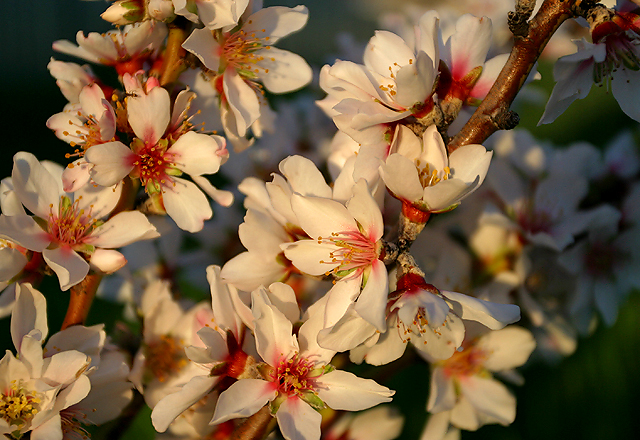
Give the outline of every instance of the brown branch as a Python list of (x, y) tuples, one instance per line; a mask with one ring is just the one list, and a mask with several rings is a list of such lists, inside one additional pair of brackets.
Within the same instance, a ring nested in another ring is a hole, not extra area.
[(71, 287), (70, 292), (70, 299), (68, 309), (61, 328), (63, 330), (71, 326), (84, 324), (94, 297), (103, 275), (101, 274), (90, 273), (78, 284)]
[(537, 14), (528, 23), (526, 36), (515, 35), (513, 48), (507, 61), (490, 91), (470, 119), (461, 130), (448, 144), (449, 153), (461, 146), (471, 144), (480, 144), (497, 130), (513, 128), (517, 122), (517, 115), (509, 110), (512, 103), (549, 40), (561, 24), (567, 19), (577, 15), (577, 9), (583, 1), (580, 0), (545, 0)]
[(170, 25), (166, 48), (164, 54), (164, 56), (160, 78), (160, 84), (164, 86), (176, 81), (181, 73), (186, 67), (183, 59), (186, 53), (185, 49), (182, 48), (182, 44), (185, 40), (187, 35), (186, 31), (180, 27), (174, 25)]
[(234, 430), (228, 440), (257, 440), (264, 439), (275, 427), (276, 419), (271, 414), (269, 405), (266, 405), (259, 411), (248, 418)]

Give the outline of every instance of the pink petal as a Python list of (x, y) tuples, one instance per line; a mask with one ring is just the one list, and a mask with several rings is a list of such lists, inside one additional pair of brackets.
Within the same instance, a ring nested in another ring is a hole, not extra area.
[(221, 136), (211, 136), (191, 131), (182, 135), (166, 152), (175, 155), (174, 162), (177, 168), (184, 172), (193, 176), (216, 173), (220, 167), (222, 158), (217, 152), (224, 150), (226, 141)]
[(127, 107), (128, 121), (137, 137), (143, 140), (149, 145), (155, 145), (165, 132), (170, 121), (170, 99), (167, 90), (161, 87), (155, 87), (147, 93), (149, 94), (139, 94), (127, 97)]
[(114, 250), (102, 249), (98, 248), (91, 254), (90, 265), (92, 268), (107, 274), (114, 272), (125, 266), (127, 262), (126, 258), (119, 252)]
[(0, 215), (0, 238), (4, 238), (30, 250), (41, 252), (51, 243), (51, 238), (49, 234), (43, 230), (37, 222), (31, 217), (23, 214), (12, 216)]

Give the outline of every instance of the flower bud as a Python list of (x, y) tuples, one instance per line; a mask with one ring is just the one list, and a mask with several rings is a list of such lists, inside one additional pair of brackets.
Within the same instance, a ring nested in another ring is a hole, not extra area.
[(134, 23), (142, 20), (144, 16), (144, 4), (143, 0), (118, 0), (111, 5), (106, 11), (100, 15), (103, 19), (116, 25), (125, 25)]
[(154, 19), (160, 21), (168, 22), (172, 21), (175, 17), (174, 8), (173, 4), (171, 0), (150, 0), (147, 7), (149, 16)]

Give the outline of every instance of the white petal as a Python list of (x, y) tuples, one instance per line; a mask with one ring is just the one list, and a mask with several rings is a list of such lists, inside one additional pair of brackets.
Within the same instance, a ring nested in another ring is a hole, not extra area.
[(28, 261), (26, 256), (16, 249), (4, 247), (0, 249), (0, 282), (6, 282), (10, 280), (19, 273), (20, 273)]
[(429, 400), (427, 406), (427, 411), (434, 413), (450, 410), (455, 406), (457, 398), (453, 382), (445, 373), (442, 367), (438, 367), (433, 370), (431, 380)]
[(159, 234), (154, 226), (149, 221), (145, 215), (138, 211), (125, 211), (117, 214), (93, 231), (89, 237), (84, 241), (97, 247), (108, 248), (118, 248), (140, 240), (148, 239), (158, 237)]
[(477, 321), (493, 330), (499, 329), (520, 319), (520, 308), (512, 304), (500, 304), (482, 300), (458, 293), (446, 291), (440, 291), (444, 296), (453, 303), (452, 308), (454, 312), (463, 319)]
[(309, 196), (305, 197), (295, 194), (291, 197), (291, 206), (299, 221), (300, 225), (311, 238), (316, 239), (320, 237), (330, 238), (331, 233), (336, 233), (348, 231), (358, 231), (357, 225), (353, 217), (346, 207), (340, 203), (329, 199)]
[(471, 376), (460, 382), (461, 386), (462, 392), (474, 408), (483, 418), (487, 418), (489, 422), (498, 423), (505, 425), (512, 423), (515, 418), (515, 410), (516, 402), (515, 398), (507, 389), (503, 384), (493, 379), (486, 379), (475, 376)]
[(116, 141), (102, 144), (95, 145), (87, 150), (84, 157), (87, 161), (94, 165), (90, 170), (91, 176), (96, 183), (103, 186), (110, 187), (121, 181), (134, 167), (133, 162), (136, 156), (129, 148), (120, 142)]
[(101, 249), (97, 249), (91, 254), (90, 263), (91, 268), (96, 269), (104, 273), (113, 273), (126, 265), (127, 261), (125, 257), (119, 252), (114, 250)]
[(257, 74), (267, 90), (273, 93), (285, 93), (297, 90), (305, 86), (310, 83), (313, 75), (311, 68), (304, 59), (300, 56), (291, 52), (272, 47), (268, 50), (261, 50), (259, 56), (264, 57), (257, 64), (260, 70)]
[(378, 330), (382, 332), (386, 330), (385, 314), (388, 292), (388, 278), (385, 264), (380, 260), (375, 260), (372, 264), (363, 288), (361, 293), (356, 302), (355, 309), (357, 313), (370, 323), (374, 325)]
[(219, 169), (222, 157), (217, 153), (225, 148), (225, 139), (218, 136), (211, 136), (190, 131), (181, 136), (166, 152), (175, 155), (174, 162), (177, 168), (184, 172), (193, 176), (216, 173)]
[(38, 252), (42, 252), (51, 242), (50, 235), (41, 228), (32, 217), (23, 214), (12, 216), (0, 215), (0, 238), (6, 239), (26, 248)]
[(389, 77), (396, 72), (402, 66), (408, 65), (415, 60), (414, 52), (410, 49), (402, 38), (388, 31), (376, 31), (374, 36), (370, 39), (365, 51), (363, 59), (366, 66), (370, 69), (382, 75)]
[(92, 167), (92, 164), (87, 163), (85, 159), (81, 158), (68, 165), (63, 172), (62, 181), (63, 179), (63, 188), (65, 192), (71, 193), (84, 186), (90, 181), (90, 171)]
[(214, 385), (219, 381), (219, 377), (201, 376), (195, 376), (177, 392), (168, 395), (159, 401), (153, 409), (151, 416), (151, 420), (155, 429), (159, 432), (165, 432), (168, 427), (177, 417), (211, 391)]
[(277, 420), (283, 437), (287, 440), (316, 440), (320, 439), (321, 433), (320, 427), (322, 419), (322, 415), (296, 396), (287, 399), (281, 404), (276, 415)]
[(474, 144), (472, 145), (466, 145), (455, 150), (449, 157), (449, 164), (453, 177), (461, 180), (468, 184), (475, 182), (479, 176), (478, 185), (482, 184), (486, 175), (492, 158), (493, 152), (487, 152), (485, 146)]
[(489, 355), (483, 365), (488, 369), (493, 371), (508, 370), (523, 365), (528, 359), (536, 344), (531, 332), (520, 327), (515, 326), (511, 326), (497, 331), (492, 331), (482, 336), (477, 343), (477, 347)]
[(385, 387), (378, 384), (374, 380), (360, 378), (349, 372), (339, 370), (335, 370), (322, 376), (317, 380), (318, 385), (317, 392), (319, 397), (330, 407), (335, 410), (340, 410), (357, 411), (369, 408), (384, 402), (389, 402), (395, 392)]
[(149, 145), (154, 146), (165, 132), (170, 122), (170, 98), (167, 90), (161, 87), (155, 87), (146, 94), (142, 93), (127, 97), (127, 107), (128, 121), (137, 137), (144, 141)]
[(11, 322), (11, 336), (17, 351), (20, 352), (21, 343), (24, 336), (35, 330), (40, 332), (42, 344), (48, 333), (48, 328), (46, 314), (46, 301), (43, 295), (37, 290), (28, 284), (16, 284), (16, 301), (12, 315)]
[(45, 249), (42, 254), (44, 259), (49, 267), (55, 272), (58, 277), (61, 290), (65, 291), (74, 285), (82, 281), (89, 271), (89, 264), (79, 255), (74, 251), (65, 247), (60, 247), (53, 249)]
[(210, 423), (215, 425), (234, 418), (247, 417), (254, 414), (270, 401), (274, 399), (277, 395), (277, 391), (275, 384), (258, 379), (241, 379), (234, 383), (226, 390), (220, 394), (213, 417)]
[(209, 202), (206, 197), (198, 187), (193, 182), (178, 178), (173, 178), (175, 185), (172, 187), (166, 187), (163, 192), (163, 202), (167, 213), (176, 223), (183, 230), (194, 233), (200, 231), (204, 225), (204, 220), (210, 219), (212, 215), (212, 211)]
[(278, 310), (272, 305), (265, 302), (263, 297), (259, 295), (259, 291), (252, 292), (252, 310), (255, 320), (254, 320), (256, 343), (257, 350), (266, 363), (272, 366), (276, 366), (281, 358), (286, 358), (298, 350), (298, 345), (296, 339), (292, 334), (292, 323)]
[(381, 211), (378, 205), (371, 194), (364, 179), (360, 179), (353, 189), (353, 197), (347, 202), (346, 207), (353, 217), (359, 224), (363, 231), (363, 235), (375, 244), (382, 236), (384, 232), (384, 224)]
[(282, 174), (287, 180), (293, 191), (303, 196), (314, 196), (327, 198), (331, 198), (332, 192), (331, 188), (326, 182), (322, 174), (314, 163), (310, 160), (304, 157), (296, 155), (297, 156), (290, 156), (281, 161), (279, 165), (279, 169)]
[(398, 198), (412, 202), (422, 199), (424, 190), (419, 178), (415, 164), (411, 160), (400, 154), (391, 154), (387, 159), (386, 164), (381, 165), (382, 177), (386, 185), (393, 194)]
[(205, 66), (212, 71), (217, 72), (219, 68), (220, 58), (219, 54), (220, 46), (218, 42), (214, 39), (211, 31), (207, 27), (202, 29), (194, 29), (182, 45), (183, 48), (196, 55)]
[(231, 112), (233, 115), (238, 136), (243, 137), (249, 128), (260, 116), (260, 104), (255, 91), (249, 86), (235, 70), (227, 68), (224, 73), (223, 80), (223, 87), (224, 95), (227, 99)]
[[(12, 180), (15, 190), (23, 205), (34, 214), (40, 218), (47, 219), (52, 208), (55, 213), (57, 210), (60, 196), (62, 192), (62, 182), (56, 180), (36, 158), (33, 154), (24, 152), (17, 152), (14, 157), (14, 162), (12, 174)], [(53, 208), (49, 207), (53, 204)]]
[(249, 16), (243, 30), (248, 34), (256, 33), (259, 38), (269, 37), (269, 41), (272, 45), (281, 38), (299, 30), (306, 24), (308, 17), (308, 10), (305, 6), (299, 5), (293, 8), (281, 6), (276, 6), (264, 8)]

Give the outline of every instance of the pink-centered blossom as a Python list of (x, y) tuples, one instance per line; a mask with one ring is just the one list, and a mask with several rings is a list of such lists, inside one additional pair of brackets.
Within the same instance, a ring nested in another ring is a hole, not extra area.
[[(110, 186), (119, 182), (127, 175), (138, 178), (153, 201), (171, 217), (181, 229), (193, 232), (201, 230), (205, 220), (211, 217), (212, 211), (207, 199), (199, 186), (215, 199), (228, 200), (224, 192), (216, 190), (202, 174), (215, 174), (228, 155), (224, 138), (190, 131), (183, 124), (188, 105), (190, 92), (183, 92), (178, 97), (172, 113), (170, 96), (166, 89), (157, 86), (157, 81), (148, 80), (144, 90), (133, 76), (124, 75), (125, 85), (131, 94), (127, 99), (128, 122), (136, 136), (129, 147), (119, 141), (95, 145), (85, 153), (85, 160), (93, 165), (90, 170), (91, 178), (99, 185)], [(179, 177), (183, 172), (189, 174), (195, 183)]]
[(61, 169), (57, 167), (56, 177), (30, 153), (20, 152), (15, 155), (12, 176), (15, 194), (25, 208), (32, 212), (33, 216), (27, 215), (24, 211), (9, 215), (1, 214), (0, 219), (0, 238), (9, 240), (27, 249), (42, 253), (45, 262), (58, 276), (61, 288), (65, 290), (80, 282), (88, 273), (90, 266), (103, 272), (113, 272), (127, 263), (122, 254), (112, 249), (127, 245), (135, 241), (157, 237), (157, 232), (144, 215), (137, 211), (122, 212), (105, 221), (101, 220), (114, 209), (119, 199), (121, 188), (98, 188), (86, 186), (72, 194), (66, 193), (62, 190)]
[(263, 379), (240, 379), (220, 395), (211, 423), (216, 424), (235, 418), (250, 416), (268, 403), (275, 415), (284, 438), (288, 440), (316, 440), (320, 438), (320, 424), (322, 417), (318, 411), (326, 407), (336, 410), (359, 411), (390, 400), (394, 392), (368, 379), (362, 379), (348, 372), (337, 370), (328, 363), (336, 352), (321, 348), (316, 344), (317, 333), (322, 326), (322, 318), (313, 307), (309, 311), (309, 318), (301, 327), (297, 337), (292, 334), (293, 324), (274, 306), (258, 295), (253, 298), (253, 309), (257, 350), (266, 364), (261, 366)]
[(307, 8), (303, 6), (292, 8), (275, 6), (259, 10), (242, 21), (239, 28), (228, 31), (212, 31), (208, 28), (194, 30), (187, 40), (183, 43), (183, 47), (197, 56), (207, 69), (213, 72), (212, 85), (219, 94), (222, 122), (226, 134), (237, 149), (244, 149), (252, 143), (247, 137), (249, 129), (255, 124), (263, 127), (265, 121), (259, 121), (272, 113), (266, 101), (263, 88), (273, 93), (287, 93), (301, 88), (310, 82), (312, 77), (311, 68), (302, 57), (291, 52), (279, 49), (273, 46), (278, 40), (301, 29), (306, 23), (308, 16)]
[(332, 327), (346, 312), (348, 307), (355, 302), (355, 309), (362, 317), (382, 331), (385, 327), (385, 314), (388, 280), (386, 267), (380, 259), (382, 248), (381, 238), (384, 231), (384, 225), (380, 209), (371, 195), (364, 180), (360, 180), (353, 189), (353, 195), (345, 205), (331, 199), (294, 194), (291, 198), (291, 206), (302, 228), (312, 239), (299, 241), (282, 245), (285, 255), (301, 271), (310, 275), (332, 275), (336, 283), (327, 294), (328, 298), (325, 317), (325, 327)]

